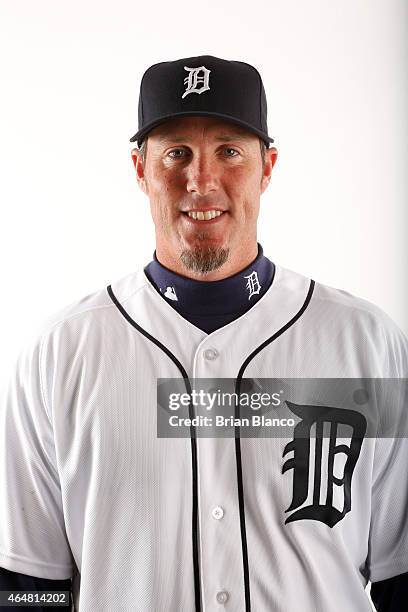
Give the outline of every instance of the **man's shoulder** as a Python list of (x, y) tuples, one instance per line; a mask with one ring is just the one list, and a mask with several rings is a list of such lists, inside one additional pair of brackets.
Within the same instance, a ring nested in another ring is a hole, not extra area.
[(147, 285), (146, 280), (142, 267), (111, 282), (107, 281), (106, 285), (67, 304), (42, 318), (36, 329), (32, 330), (31, 341), (42, 341), (47, 337), (54, 336), (60, 330), (72, 330), (76, 334), (80, 328), (89, 329), (96, 325), (106, 324), (107, 320), (112, 316), (116, 316), (117, 309), (109, 294), (108, 287), (112, 287), (115, 295), (121, 303), (125, 303), (130, 298)]
[(347, 312), (351, 315), (360, 316), (369, 319), (377, 320), (386, 324), (392, 321), (388, 314), (378, 305), (360, 296), (341, 288), (336, 287), (317, 281), (315, 282), (314, 301), (319, 304), (322, 309), (326, 304), (328, 308), (336, 309), (346, 314)]
[[(321, 322), (328, 322), (334, 325), (338, 323), (351, 326), (355, 325), (356, 329), (362, 326), (369, 330), (381, 329), (384, 334), (397, 337), (403, 341), (408, 342), (405, 335), (388, 313), (375, 303), (346, 290), (329, 285), (314, 279), (314, 285), (312, 297), (310, 301), (310, 312), (313, 317)], [(296, 279), (304, 279), (303, 287), (307, 287), (311, 280), (299, 273), (281, 266), (281, 277), (287, 279), (288, 285), (293, 284)], [(301, 286), (300, 280), (296, 282)]]
[(352, 320), (365, 322), (367, 325), (380, 326), (386, 330), (392, 331), (396, 332), (399, 328), (395, 322), (391, 317), (383, 308), (371, 301), (346, 290), (334, 287), (317, 281), (314, 298), (317, 306), (324, 310), (327, 308), (337, 312), (344, 317), (348, 317)]
[(10, 359), (4, 380), (15, 381), (16, 372), (21, 381), (29, 381), (34, 374), (34, 380), (41, 371), (45, 381), (48, 372), (52, 371), (56, 363), (60, 363), (62, 368), (69, 367), (78, 357), (98, 354), (109, 340), (115, 341), (116, 335), (115, 323), (123, 321), (108, 291), (109, 284), (115, 288), (115, 292), (121, 302), (125, 302), (148, 284), (142, 268), (138, 269), (104, 286), (73, 301), (43, 317), (28, 332)]

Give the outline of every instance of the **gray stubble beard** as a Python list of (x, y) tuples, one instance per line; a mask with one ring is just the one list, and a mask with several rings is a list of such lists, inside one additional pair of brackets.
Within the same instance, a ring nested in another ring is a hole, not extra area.
[[(191, 271), (204, 274), (215, 270), (219, 268), (228, 260), (229, 254), (229, 248), (209, 246), (198, 246), (193, 248), (183, 250), (180, 255), (180, 259), (186, 268)], [(200, 234), (197, 237), (202, 240), (205, 236)]]

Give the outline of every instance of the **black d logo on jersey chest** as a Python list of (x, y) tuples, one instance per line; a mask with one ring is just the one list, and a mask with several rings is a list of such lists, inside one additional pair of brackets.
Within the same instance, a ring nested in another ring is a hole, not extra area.
[[(359, 456), (367, 426), (367, 422), (364, 416), (355, 411), (322, 406), (302, 405), (286, 402), (290, 410), (302, 419), (294, 428), (294, 439), (285, 446), (283, 457), (293, 450), (293, 458), (286, 460), (282, 469), (282, 474), (289, 470), (293, 469), (293, 497), (290, 505), (285, 512), (295, 511), (286, 519), (285, 524), (295, 521), (306, 519), (318, 520), (333, 528), (351, 509), (351, 484), (353, 472)], [(323, 432), (325, 423), (329, 424), (330, 432), (328, 438), (327, 469), (327, 482), (323, 483), (322, 467), (323, 463)], [(343, 444), (336, 444), (339, 425), (348, 425), (352, 431), (350, 446)], [(343, 475), (340, 479), (334, 475), (335, 458), (339, 453), (344, 453), (346, 457)], [(342, 487), (344, 501), (342, 511), (333, 505), (333, 486)], [(314, 457), (311, 457), (311, 427), (316, 425), (316, 431)], [(309, 484), (309, 467), (311, 458), (314, 464), (314, 474), (313, 483)], [(320, 502), (322, 484), (328, 485), (324, 503)], [(308, 499), (313, 502), (300, 508)]]

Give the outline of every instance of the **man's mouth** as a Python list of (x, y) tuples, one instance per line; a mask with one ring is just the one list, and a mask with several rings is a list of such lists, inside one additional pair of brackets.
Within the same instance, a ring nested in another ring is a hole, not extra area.
[(187, 211), (186, 213), (189, 218), (196, 220), (203, 221), (207, 221), (213, 219), (222, 215), (224, 211), (216, 210), (210, 210), (202, 211), (196, 210), (198, 211)]

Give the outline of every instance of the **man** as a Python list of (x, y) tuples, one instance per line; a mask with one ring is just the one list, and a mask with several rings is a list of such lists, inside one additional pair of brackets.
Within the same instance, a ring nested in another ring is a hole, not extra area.
[[(379, 308), (347, 293), (317, 283), (268, 260), (256, 238), (260, 198), (270, 181), (278, 153), (267, 130), (265, 93), (258, 71), (246, 63), (201, 56), (152, 65), (143, 76), (139, 102), (139, 130), (131, 140), (140, 146), (131, 151), (138, 184), (149, 199), (156, 235), (156, 249), (151, 263), (57, 313), (20, 357), (1, 412), (0, 474), (2, 479), (0, 541), (1, 589), (25, 588), (50, 589), (50, 580), (67, 589), (71, 577), (75, 608), (81, 611), (130, 610), (159, 612), (231, 610), (235, 612), (371, 610), (365, 587), (372, 580), (372, 595), (378, 610), (400, 612), (406, 604), (408, 561), (408, 485), (406, 475), (408, 451), (405, 439), (352, 438), (352, 445), (311, 452), (312, 434), (305, 445), (293, 430), (289, 437), (199, 437), (191, 424), (188, 437), (158, 436), (158, 378), (180, 381), (192, 400), (192, 379), (233, 379), (239, 395), (245, 381), (330, 378), (405, 378), (408, 367), (407, 338)], [(347, 457), (343, 477), (332, 468), (327, 473), (327, 496), (321, 495), (317, 458), (333, 459), (337, 452)], [(340, 426), (362, 418), (354, 411), (333, 409)], [(298, 411), (301, 426), (318, 407), (287, 405)], [(315, 462), (314, 482), (308, 478), (310, 460)]]

